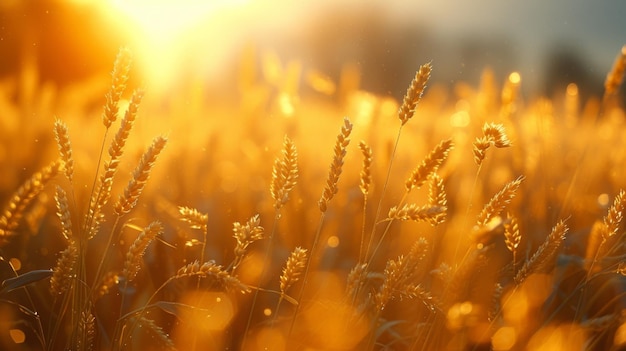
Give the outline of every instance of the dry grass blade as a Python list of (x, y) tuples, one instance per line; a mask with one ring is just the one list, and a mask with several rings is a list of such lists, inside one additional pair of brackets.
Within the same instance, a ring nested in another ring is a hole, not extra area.
[(402, 125), (406, 124), (413, 116), (416, 108), (421, 98), (426, 86), (426, 84), (430, 77), (432, 69), (431, 63), (426, 63), (420, 67), (410, 85), (404, 98), (398, 113), (399, 118), (401, 121)]
[(215, 264), (212, 260), (201, 264), (197, 260), (179, 269), (174, 277), (169, 279), (176, 279), (193, 276), (206, 278), (208, 277), (213, 278), (213, 281), (228, 291), (235, 291), (243, 293), (249, 292), (250, 288), (246, 285), (242, 283), (236, 278), (223, 269), (220, 265)]
[(61, 254), (53, 270), (53, 274), (50, 280), (50, 289), (52, 296), (56, 296), (64, 294), (70, 287), (72, 278), (75, 274), (75, 268), (78, 257), (78, 248), (75, 241), (71, 241), (67, 248), (61, 252)]
[(414, 169), (405, 184), (407, 192), (409, 192), (414, 188), (419, 188), (425, 183), (429, 176), (436, 172), (446, 159), (450, 150), (454, 147), (451, 138), (440, 142), (427, 156), (418, 167)]
[(503, 189), (494, 195), (479, 214), (477, 221), (478, 226), (485, 226), (491, 219), (500, 214), (515, 196), (518, 189), (525, 177), (521, 176), (517, 178), (517, 179), (506, 184)]
[(126, 85), (129, 78), (129, 74), (131, 63), (131, 52), (126, 48), (121, 48), (117, 55), (112, 73), (112, 81), (111, 86), (106, 96), (106, 100), (102, 117), (104, 126), (108, 129), (117, 118), (119, 101), (123, 92), (126, 88)]
[(207, 230), (208, 214), (203, 213), (194, 208), (181, 206), (177, 209), (179, 210), (180, 218), (182, 221), (190, 224), (190, 227), (194, 229)]
[(147, 247), (157, 236), (162, 234), (164, 229), (161, 223), (157, 222), (153, 222), (143, 230), (132, 244), (127, 253), (122, 272), (122, 275), (130, 282), (135, 278), (139, 270), (141, 261)]
[(60, 120), (56, 118), (54, 125), (54, 131), (55, 137), (59, 151), (60, 157), (64, 163), (65, 175), (71, 183), (73, 179), (74, 161), (72, 156), (72, 152), (68, 129), (66, 124)]
[(359, 142), (359, 147), (363, 155), (363, 164), (362, 169), (360, 173), (360, 184), (359, 186), (362, 193), (366, 196), (369, 192), (370, 187), (371, 183), (371, 173), (372, 155), (372, 151), (371, 147), (367, 145), (364, 141)]
[(540, 272), (550, 265), (554, 260), (557, 252), (564, 240), (569, 229), (562, 219), (554, 227), (542, 245), (537, 250), (533, 256), (528, 260), (525, 263), (515, 276), (515, 284), (520, 285), (531, 273)]
[(340, 175), (342, 172), (342, 168), (347, 150), (347, 147), (350, 141), (349, 137), (351, 133), (353, 126), (348, 118), (344, 118), (344, 124), (341, 129), (341, 131), (337, 138), (334, 149), (334, 155), (324, 190), (322, 195), (318, 203), (321, 212), (326, 212), (328, 203), (338, 191), (338, 187), (337, 186)]
[(60, 167), (60, 163), (56, 161), (44, 168), (39, 172), (35, 173), (30, 179), (20, 186), (7, 205), (0, 219), (0, 246), (6, 243), (11, 236), (15, 234), (14, 231), (18, 227), (20, 219), (24, 216), (24, 212), (26, 208), (31, 202), (43, 189), (47, 182), (51, 180), (59, 171)]
[(126, 187), (123, 195), (120, 195), (119, 199), (114, 208), (114, 213), (119, 216), (126, 214), (135, 206), (142, 191), (148, 179), (153, 166), (159, 154), (165, 146), (167, 139), (163, 137), (157, 137), (153, 142), (149, 149), (144, 153), (138, 165), (134, 171), (133, 176)]
[(280, 286), (281, 294), (285, 294), (288, 289), (299, 280), (305, 268), (307, 260), (307, 250), (299, 247), (296, 247), (289, 257), (284, 268), (280, 277)]
[(70, 211), (67, 196), (65, 191), (59, 185), (56, 188), (55, 200), (57, 208), (57, 215), (61, 222), (62, 234), (67, 241), (71, 240), (72, 236), (72, 225)]
[(399, 209), (395, 206), (390, 209), (386, 220), (400, 220), (405, 221), (409, 220), (418, 221), (431, 221), (435, 223), (440, 216), (444, 215), (447, 209), (446, 207), (425, 205), (420, 207), (416, 204), (405, 204)]
[(298, 158), (297, 150), (294, 144), (286, 135), (283, 143), (282, 158), (276, 158), (273, 168), (272, 175), (272, 180), (270, 186), (270, 191), (271, 195), (274, 200), (274, 208), (278, 210), (288, 201), (290, 192), (295, 186), (297, 181), (298, 175), (297, 156)]
[(622, 83), (626, 69), (626, 45), (622, 47), (620, 54), (617, 57), (610, 72), (608, 73), (604, 83), (605, 93), (605, 97), (613, 95), (616, 93)]

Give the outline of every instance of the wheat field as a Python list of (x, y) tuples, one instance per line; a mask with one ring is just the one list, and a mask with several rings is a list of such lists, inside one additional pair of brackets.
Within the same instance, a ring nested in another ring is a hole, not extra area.
[(486, 68), (478, 85), (460, 84), (453, 91), (429, 82), (437, 62), (416, 64), (415, 77), (406, 77), (407, 91), (402, 101), (359, 89), (359, 72), (346, 65), (338, 82), (317, 71), (303, 72), (297, 62), (241, 59), (238, 97), (221, 107), (202, 100), (201, 88), (192, 86), (179, 94), (185, 98), (158, 105), (141, 87), (132, 85), (132, 53), (123, 47), (115, 58), (110, 80), (71, 93), (40, 85), (28, 74), (0, 86), (0, 191), (3, 210), (0, 219), (0, 350), (616, 350), (626, 348), (626, 273), (624, 237), (626, 118), (619, 93), (626, 65), (626, 46), (607, 67), (604, 95), (583, 100), (573, 83), (556, 96), (526, 101), (519, 94), (522, 78), (515, 71), (502, 83)]

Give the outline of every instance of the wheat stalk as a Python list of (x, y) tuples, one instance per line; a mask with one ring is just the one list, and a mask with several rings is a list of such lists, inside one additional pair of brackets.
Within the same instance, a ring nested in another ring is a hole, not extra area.
[(91, 312), (85, 313), (83, 310), (78, 326), (79, 343), (77, 346), (77, 350), (86, 350), (88, 351), (93, 349), (93, 344), (95, 337), (95, 317)]
[(353, 126), (348, 118), (344, 118), (344, 123), (339, 134), (338, 134), (334, 149), (334, 153), (333, 160), (331, 164), (326, 184), (321, 197), (318, 203), (321, 212), (326, 212), (328, 203), (338, 191), (338, 181), (341, 174), (345, 156), (347, 152), (347, 147), (350, 141), (349, 137), (351, 133)]
[(147, 247), (157, 236), (162, 234), (164, 229), (163, 225), (160, 223), (155, 221), (148, 225), (138, 236), (130, 247), (127, 253), (122, 272), (122, 275), (126, 278), (128, 282), (132, 281), (136, 276), (139, 270), (141, 261)]
[(67, 248), (61, 252), (60, 256), (53, 270), (53, 274), (50, 280), (50, 291), (53, 297), (64, 294), (70, 288), (72, 279), (75, 275), (75, 268), (78, 257), (78, 248), (75, 241), (70, 241), (70, 242)]
[(626, 195), (623, 189), (618, 194), (615, 198), (613, 204), (609, 209), (607, 214), (604, 218), (603, 221), (606, 227), (606, 231), (607, 239), (618, 233), (622, 223), (624, 215), (624, 210), (626, 207)]
[(422, 271), (419, 266), (426, 256), (428, 247), (428, 243), (425, 238), (420, 238), (414, 243), (406, 256), (401, 255), (395, 260), (389, 260), (384, 271), (384, 279), (383, 283), (374, 296), (374, 304), (378, 312), (383, 311), (388, 301), (395, 297), (409, 297), (424, 296), (417, 290), (421, 289), (414, 283), (417, 279)]
[(119, 196), (119, 199), (114, 208), (114, 212), (118, 217), (128, 213), (132, 209), (134, 208), (143, 189), (148, 179), (153, 166), (159, 154), (165, 146), (167, 141), (166, 137), (156, 137), (149, 148), (143, 155), (139, 163), (133, 173), (133, 176), (124, 191), (124, 194)]
[(607, 75), (604, 83), (605, 93), (605, 98), (609, 96), (614, 95), (617, 91), (622, 83), (626, 69), (626, 45), (622, 47), (621, 51), (616, 58), (612, 68)]
[(297, 154), (297, 150), (294, 144), (286, 135), (284, 138), (282, 154), (282, 158), (276, 158), (272, 172), (272, 180), (270, 186), (270, 191), (271, 195), (274, 200), (274, 207), (277, 211), (289, 200), (289, 194), (296, 184), (298, 176)]
[(480, 166), (485, 157), (487, 149), (492, 145), (498, 148), (510, 147), (511, 143), (507, 136), (503, 125), (494, 123), (485, 123), (482, 129), (483, 133), (483, 137), (477, 137), (473, 145), (474, 161), (475, 159), (476, 164)]
[(162, 348), (173, 351), (176, 350), (174, 343), (171, 339), (168, 334), (164, 332), (162, 328), (155, 323), (154, 320), (149, 319), (143, 316), (139, 316), (141, 317), (137, 317), (137, 321), (140, 325), (144, 326), (156, 336), (160, 340), (162, 344)]
[(54, 131), (55, 137), (61, 160), (64, 162), (65, 175), (70, 182), (73, 180), (74, 162), (72, 155), (71, 142), (70, 144), (68, 128), (66, 124), (60, 120), (56, 118), (54, 125)]
[(444, 215), (447, 209), (446, 207), (425, 205), (421, 206), (414, 204), (406, 204), (399, 208), (396, 205), (389, 210), (387, 221), (392, 220), (397, 220), (406, 221), (410, 220), (417, 221), (428, 221), (434, 223), (438, 223), (437, 219)]
[(206, 278), (208, 277), (213, 278), (216, 283), (228, 291), (237, 291), (242, 293), (246, 293), (250, 292), (250, 288), (246, 285), (242, 283), (236, 278), (226, 271), (219, 265), (212, 261), (210, 261), (200, 264), (200, 261), (195, 261), (180, 268), (174, 276), (169, 279), (170, 280), (193, 276), (197, 277)]
[[(431, 177), (431, 182), (430, 184), (428, 198), (429, 196), (429, 205), (432, 207), (436, 207), (447, 208), (447, 196), (445, 190), (443, 179), (436, 173), (433, 173)], [(447, 213), (445, 212), (440, 215), (430, 220), (431, 225), (438, 225), (445, 222)]]
[(363, 162), (362, 169), (360, 173), (360, 183), (359, 187), (364, 196), (367, 196), (369, 192), (371, 183), (371, 173), (372, 155), (372, 151), (371, 147), (367, 145), (364, 141), (360, 141), (359, 146), (363, 156)]
[(399, 109), (398, 115), (402, 125), (406, 124), (413, 116), (424, 91), (426, 86), (426, 84), (430, 77), (432, 69), (431, 63), (426, 63), (419, 68), (406, 93), (402, 104)]
[(478, 226), (484, 226), (493, 218), (501, 213), (515, 196), (518, 189), (525, 177), (521, 176), (515, 180), (508, 183), (499, 192), (495, 194), (485, 206), (478, 216), (477, 223)]
[(184, 222), (188, 223), (192, 229), (199, 229), (205, 231), (207, 230), (208, 214), (203, 213), (194, 208), (186, 207), (181, 205), (178, 209), (180, 215), (180, 219)]
[(296, 247), (287, 260), (284, 268), (280, 277), (280, 288), (281, 294), (285, 294), (288, 289), (299, 280), (305, 268), (307, 260), (307, 250), (300, 247)]
[(18, 189), (12, 196), (9, 202), (5, 208), (0, 219), (0, 246), (6, 243), (10, 237), (14, 235), (17, 228), (26, 208), (31, 202), (43, 189), (46, 184), (59, 172), (60, 166), (60, 162), (56, 161), (35, 174), (18, 188)]
[(569, 229), (563, 220), (560, 220), (554, 227), (544, 242), (537, 250), (533, 256), (528, 260), (525, 263), (515, 276), (515, 284), (519, 286), (530, 274), (541, 271), (547, 267), (554, 259), (558, 250), (563, 242)]
[(236, 221), (233, 225), (233, 236), (236, 240), (236, 245), (234, 250), (235, 256), (235, 260), (233, 264), (233, 270), (241, 263), (249, 245), (255, 241), (263, 239), (264, 235), (264, 228), (260, 224), (260, 218), (258, 214), (251, 217), (244, 225)]
[(73, 237), (72, 232), (72, 227), (71, 216), (67, 196), (65, 191), (60, 186), (56, 186), (55, 200), (57, 209), (57, 215), (60, 220), (61, 224), (62, 234), (65, 239), (69, 241)]
[(104, 106), (104, 110), (102, 118), (104, 126), (108, 129), (117, 118), (118, 108), (120, 98), (125, 89), (128, 80), (131, 63), (131, 52), (126, 48), (121, 48), (119, 51), (115, 61), (112, 73), (112, 82), (109, 90), (105, 97), (106, 101)]
[(450, 150), (454, 147), (451, 138), (440, 142), (427, 156), (418, 167), (414, 169), (405, 183), (407, 192), (409, 192), (414, 188), (418, 188), (422, 186), (429, 176), (436, 172), (446, 159)]
[(104, 168), (99, 180), (97, 188), (96, 196), (91, 198), (90, 203), (87, 224), (89, 228), (87, 230), (88, 234), (88, 238), (92, 238), (97, 232), (100, 224), (103, 219), (102, 213), (102, 209), (109, 200), (114, 177), (117, 171), (121, 157), (122, 157), (124, 148), (135, 121), (139, 105), (143, 96), (143, 91), (137, 89), (132, 96), (127, 110), (121, 122), (118, 130), (111, 143), (108, 151), (109, 155), (109, 159), (104, 164)]

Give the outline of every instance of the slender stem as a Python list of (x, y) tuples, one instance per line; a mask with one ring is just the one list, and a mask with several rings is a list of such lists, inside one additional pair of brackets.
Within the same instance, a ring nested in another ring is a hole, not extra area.
[(302, 304), (302, 298), (308, 282), (308, 277), (311, 265), (316, 256), (317, 243), (318, 243), (325, 216), (325, 212), (322, 212), (320, 218), (319, 222), (311, 249), (311, 253), (307, 261), (306, 267), (304, 273), (302, 281), (303, 282), (297, 299), (298, 303), (295, 310), (290, 326), (287, 338), (289, 340), (293, 331), (299, 312), (300, 308)]
[(263, 268), (259, 278), (258, 285), (259, 289), (256, 289), (253, 297), (252, 306), (251, 306), (243, 337), (241, 348), (243, 350), (247, 341), (247, 337), (251, 324), (254, 313), (254, 309), (258, 298), (258, 294), (261, 289), (260, 288), (265, 278), (267, 271), (267, 265), (271, 266), (271, 262), (268, 262), (272, 248), (273, 243), (273, 239), (276, 229), (278, 221), (280, 218), (280, 210), (276, 210), (271, 232), (270, 231), (269, 241), (266, 249), (264, 255), (263, 264)]

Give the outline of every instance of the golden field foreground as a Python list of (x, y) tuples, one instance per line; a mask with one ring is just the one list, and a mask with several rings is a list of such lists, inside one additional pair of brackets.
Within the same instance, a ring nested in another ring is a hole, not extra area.
[(130, 87), (131, 53), (123, 48), (117, 56), (109, 86), (65, 92), (38, 83), (33, 71), (1, 84), (0, 96), (0, 192), (3, 209), (0, 219), (0, 350), (541, 350), (616, 350), (626, 347), (626, 276), (623, 212), (626, 202), (626, 118), (619, 92), (626, 65), (626, 46), (607, 75), (604, 96), (582, 100), (574, 83), (550, 99), (524, 101), (519, 95), (521, 77), (513, 72), (501, 86), (487, 69), (478, 88), (459, 83), (452, 91), (427, 83), (437, 63), (418, 65), (403, 102), (359, 90), (359, 71), (347, 65), (337, 83), (315, 71), (304, 71), (298, 61), (283, 65), (275, 56), (243, 57), (237, 98), (229, 108), (205, 102), (202, 88), (193, 84), (166, 103), (150, 100), (150, 92)]

